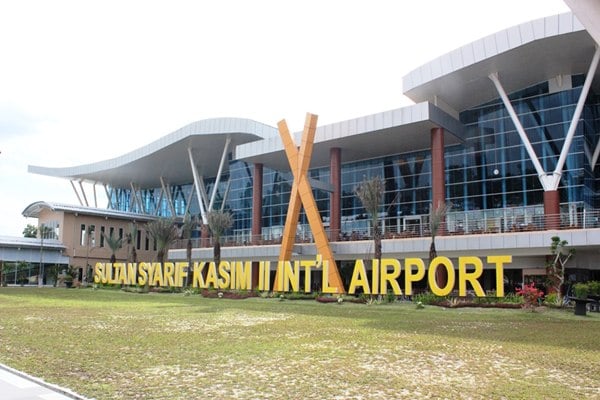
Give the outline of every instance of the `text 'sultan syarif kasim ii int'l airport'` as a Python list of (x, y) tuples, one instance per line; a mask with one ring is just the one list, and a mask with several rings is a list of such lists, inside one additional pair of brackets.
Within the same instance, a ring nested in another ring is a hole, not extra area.
[[(152, 260), (156, 250), (144, 223), (162, 217), (198, 216), (203, 222), (212, 209), (232, 212), (234, 224), (222, 237), (222, 260), (279, 261), (283, 247), (292, 259), (307, 260), (323, 255), (312, 219), (316, 214), (326, 236), (325, 242), (346, 286), (356, 260), (373, 258), (372, 224), (355, 191), (366, 178), (381, 177), (385, 186), (378, 218), (382, 231), (382, 255), (388, 259), (428, 259), (431, 241), (430, 212), (442, 203), (449, 206), (442, 229), (435, 239), (437, 252), (457, 264), (460, 255), (482, 258), (484, 271), (478, 279), (484, 289), (494, 289), (497, 283), (493, 265), (485, 261), (488, 256), (509, 255), (513, 261), (504, 265), (505, 290), (545, 274), (545, 265), (553, 235), (565, 240), (577, 251), (569, 266), (569, 280), (600, 279), (600, 271), (600, 101), (599, 51), (592, 35), (573, 14), (567, 13), (524, 23), (483, 38), (433, 60), (403, 77), (403, 93), (414, 101), (413, 105), (316, 127), (313, 147), (302, 144), (303, 131), (291, 135), (287, 146), (280, 127), (245, 119), (220, 118), (197, 121), (127, 154), (101, 162), (67, 168), (29, 166), (29, 172), (71, 180), (79, 205), (71, 206), (42, 201), (29, 205), (22, 214), (39, 219), (62, 248), (61, 255), (70, 264), (81, 268), (80, 279), (92, 272), (83, 267), (107, 261), (111, 254), (103, 234), (111, 232), (123, 236), (132, 220), (137, 224), (136, 246), (139, 259)], [(209, 261), (213, 259), (212, 236), (201, 227), (193, 234), (193, 261)], [(186, 261), (186, 241), (180, 240), (169, 250), (169, 261)], [(290, 202), (302, 205), (291, 235), (286, 221)], [(106, 210), (94, 203), (96, 187), (104, 190), (109, 200)], [(123, 247), (116, 259), (123, 261), (128, 258)], [(316, 120), (308, 115), (306, 132)], [(318, 214), (308, 204), (313, 198)], [(301, 193), (304, 187), (312, 196)]]

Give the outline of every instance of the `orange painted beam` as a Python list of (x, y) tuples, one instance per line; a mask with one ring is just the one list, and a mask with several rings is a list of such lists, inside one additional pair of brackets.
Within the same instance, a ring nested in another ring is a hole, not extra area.
[[(278, 122), (278, 128), (294, 180), (292, 186), (280, 252), (279, 261), (289, 261), (291, 257), (297, 229), (301, 207), (303, 206), (316, 244), (317, 252), (328, 265), (328, 286), (335, 289), (337, 293), (346, 293), (322, 222), (307, 175), (311, 160), (318, 117), (313, 114), (307, 113), (300, 148), (297, 148), (290, 133), (285, 120)], [(275, 278), (274, 291), (278, 290), (278, 270)]]

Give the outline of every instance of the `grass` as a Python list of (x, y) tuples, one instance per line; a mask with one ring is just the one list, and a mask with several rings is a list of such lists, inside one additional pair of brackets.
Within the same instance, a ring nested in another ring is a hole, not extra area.
[(0, 362), (96, 399), (185, 399), (208, 398), (231, 399), (359, 399), (388, 398), (513, 399), (600, 399), (600, 314), (589, 312), (587, 317), (575, 317), (571, 311), (545, 310), (533, 313), (520, 310), (490, 309), (447, 309), (431, 306), (419, 310), (412, 304), (373, 305), (349, 304), (323, 304), (312, 301), (285, 301), (257, 298), (241, 300), (213, 299), (177, 294), (136, 294), (110, 290), (31, 288), (1, 288), (0, 293)]

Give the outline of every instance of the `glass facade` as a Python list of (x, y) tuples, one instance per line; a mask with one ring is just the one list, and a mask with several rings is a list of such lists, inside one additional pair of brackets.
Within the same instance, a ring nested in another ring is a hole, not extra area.
[[(460, 119), (467, 129), (466, 141), (460, 145), (446, 146), (445, 154), (446, 198), (452, 207), (447, 219), (449, 231), (465, 229), (472, 230), (507, 229), (514, 223), (528, 224), (543, 216), (543, 190), (532, 162), (501, 100), (497, 99), (461, 113)], [(341, 229), (343, 235), (368, 235), (370, 230), (367, 215), (355, 194), (356, 188), (364, 179), (379, 176), (385, 180), (385, 194), (380, 213), (386, 231), (397, 232), (423, 228), (428, 217), (431, 200), (431, 151), (419, 151), (345, 163), (341, 171)], [(556, 166), (583, 84), (584, 76), (573, 76), (570, 89), (551, 93), (547, 81), (510, 95), (511, 102), (545, 171), (552, 172)], [(591, 159), (600, 137), (600, 97), (590, 92), (577, 128), (563, 171), (559, 189), (561, 205), (579, 210), (600, 208), (598, 175), (591, 166)], [(234, 213), (234, 226), (229, 234), (238, 242), (249, 240), (252, 224), (253, 165), (234, 160), (229, 163), (228, 175), (221, 178), (216, 203), (217, 208), (227, 192), (226, 208)], [(265, 167), (263, 173), (262, 235), (264, 239), (277, 239), (282, 235), (292, 184), (292, 174), (288, 171), (277, 171)], [(168, 216), (172, 215), (168, 200), (157, 187), (138, 191), (137, 200), (130, 189), (113, 189), (110, 207), (114, 209)], [(199, 213), (194, 186), (190, 184), (169, 187), (175, 214)], [(329, 221), (329, 192), (313, 189), (326, 229)], [(326, 183), (330, 180), (329, 167), (309, 170), (310, 178)], [(298, 235), (311, 235), (305, 216), (301, 214)], [(207, 192), (212, 191), (213, 179), (205, 182)]]

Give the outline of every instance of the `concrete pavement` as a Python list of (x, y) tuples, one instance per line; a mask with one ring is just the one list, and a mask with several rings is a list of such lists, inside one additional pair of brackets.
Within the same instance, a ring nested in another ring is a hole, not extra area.
[(0, 364), (0, 398), (3, 400), (88, 400), (88, 399), (69, 390), (58, 386), (47, 383), (40, 379), (31, 376), (2, 364)]

